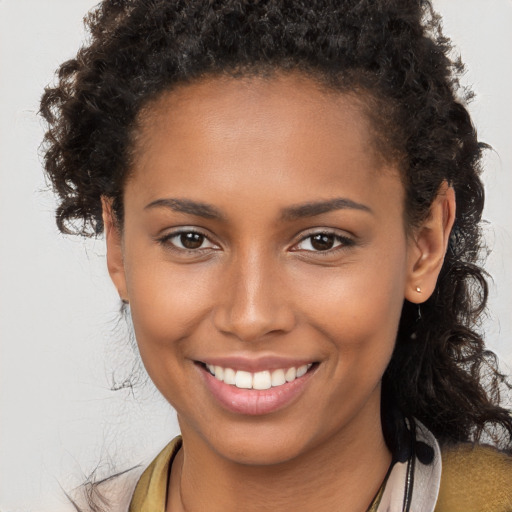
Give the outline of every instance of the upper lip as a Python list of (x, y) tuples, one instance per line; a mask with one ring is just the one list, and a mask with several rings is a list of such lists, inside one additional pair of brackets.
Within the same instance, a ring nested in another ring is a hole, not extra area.
[(286, 357), (274, 355), (268, 355), (256, 357), (243, 356), (239, 355), (232, 355), (228, 356), (217, 356), (207, 357), (197, 360), (197, 362), (214, 366), (219, 366), (223, 368), (230, 368), (234, 370), (240, 370), (255, 373), (261, 371), (270, 370), (285, 369), (293, 367), (299, 367), (316, 361), (311, 358), (306, 358)]

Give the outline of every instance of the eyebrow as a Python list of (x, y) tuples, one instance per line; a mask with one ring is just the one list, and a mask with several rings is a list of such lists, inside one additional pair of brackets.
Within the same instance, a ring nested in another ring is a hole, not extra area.
[(194, 201), (186, 199), (170, 198), (162, 198), (154, 201), (145, 206), (144, 210), (161, 207), (170, 209), (176, 212), (190, 214), (209, 219), (222, 219), (223, 216), (218, 209), (213, 206), (206, 203)]
[(346, 209), (353, 209), (367, 212), (373, 214), (373, 211), (369, 207), (365, 205), (346, 198), (332, 198), (334, 199), (327, 200), (304, 203), (299, 205), (288, 207), (283, 210), (282, 215), (282, 220), (295, 220), (301, 218), (311, 217), (337, 210)]
[[(365, 205), (346, 198), (335, 198), (332, 199), (305, 203), (288, 207), (282, 210), (281, 216), (282, 220), (288, 221), (315, 216), (337, 210), (346, 209), (353, 209), (373, 213), (372, 209)], [(212, 205), (187, 199), (171, 198), (162, 198), (154, 201), (145, 206), (144, 210), (162, 207), (177, 212), (189, 214), (209, 219), (221, 220), (225, 218), (220, 211)]]

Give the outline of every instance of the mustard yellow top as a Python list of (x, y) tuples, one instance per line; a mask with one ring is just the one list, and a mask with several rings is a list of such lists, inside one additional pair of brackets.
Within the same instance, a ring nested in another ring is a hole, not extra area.
[(489, 446), (481, 445), (462, 444), (442, 449), (442, 462), (443, 466), (440, 490), (435, 512), (512, 512), (512, 457)]
[(167, 487), (170, 469), (175, 456), (181, 447), (182, 443), (181, 435), (171, 441), (154, 460), (148, 467), (141, 476), (135, 489), (129, 509), (129, 512), (165, 512), (167, 492)]

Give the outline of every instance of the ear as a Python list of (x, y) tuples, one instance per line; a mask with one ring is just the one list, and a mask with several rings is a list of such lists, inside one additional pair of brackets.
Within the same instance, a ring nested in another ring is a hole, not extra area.
[(414, 303), (421, 303), (426, 301), (434, 291), (440, 271), (442, 267), (455, 217), (456, 206), (454, 190), (445, 180), (440, 187), (437, 195), (431, 206), (429, 216), (415, 232), (411, 237), (408, 255), (408, 273), (405, 292), (405, 298)]
[(128, 303), (128, 295), (127, 291), (123, 255), (121, 230), (116, 220), (112, 205), (112, 199), (104, 197), (102, 197), (102, 215), (105, 235), (107, 254), (107, 267), (111, 278), (117, 290), (122, 301)]

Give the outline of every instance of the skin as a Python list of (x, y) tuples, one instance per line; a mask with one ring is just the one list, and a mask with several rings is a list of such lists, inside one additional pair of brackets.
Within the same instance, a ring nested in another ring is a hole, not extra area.
[[(140, 353), (151, 379), (177, 412), (184, 443), (170, 473), (168, 510), (257, 511), (272, 510), (365, 511), (380, 486), (392, 459), (383, 439), (380, 421), (381, 379), (392, 353), (404, 298), (418, 303), (427, 299), (434, 290), (455, 213), (454, 190), (443, 184), (427, 221), (411, 234), (404, 226), (404, 193), (397, 167), (381, 158), (374, 149), (372, 130), (358, 97), (322, 90), (312, 81), (295, 73), (271, 78), (211, 78), (174, 89), (153, 102), (140, 117), (133, 168), (124, 190), (125, 219), (122, 228), (116, 225), (108, 199), (103, 199), (109, 271), (122, 299), (129, 300)], [(318, 363), (301, 393), (283, 408), (268, 414), (254, 416), (227, 411), (210, 394), (197, 361), (234, 355), (251, 358), (270, 355)], [(290, 216), (291, 207), (340, 198), (365, 206), (336, 208), (309, 216)], [(199, 211), (180, 212), (154, 201), (171, 198), (210, 204), (220, 216), (212, 219)], [(200, 232), (206, 236), (198, 249), (184, 251), (175, 230)], [(320, 232), (333, 234), (331, 250), (315, 250), (309, 237)]]

